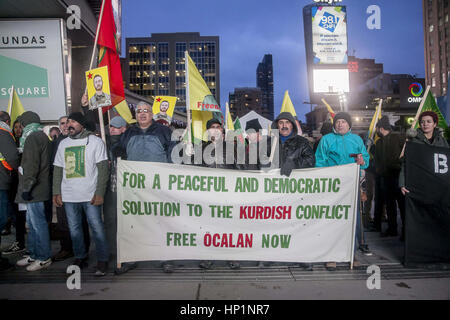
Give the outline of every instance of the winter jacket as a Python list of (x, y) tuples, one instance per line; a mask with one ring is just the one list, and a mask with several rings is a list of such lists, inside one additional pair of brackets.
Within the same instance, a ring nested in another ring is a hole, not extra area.
[(405, 136), (397, 132), (391, 132), (385, 136), (381, 137), (377, 142), (375, 146), (374, 165), (375, 163), (376, 173), (384, 177), (397, 177), (401, 169), (401, 164), (400, 155), (405, 142)]
[(278, 121), (281, 119), (287, 119), (293, 124), (293, 130), (290, 137), (283, 143), (280, 134), (278, 147), (279, 161), (279, 166), (281, 174), (289, 176), (292, 170), (293, 169), (297, 169), (314, 167), (315, 163), (315, 158), (314, 153), (307, 139), (298, 135), (297, 125), (293, 116), (287, 112), (282, 112), (272, 123), (272, 129), (278, 129)]
[[(202, 144), (202, 166), (204, 167), (226, 169), (236, 169), (236, 147), (234, 142), (229, 144), (234, 149), (229, 151), (230, 155), (229, 156), (231, 159), (231, 164), (227, 159), (227, 144), (225, 141), (221, 141), (222, 145), (215, 145), (210, 141), (207, 142), (203, 141)], [(211, 163), (207, 163), (206, 161), (208, 157), (211, 157)], [(217, 154), (216, 158), (216, 152), (219, 152), (222, 151), (222, 154)], [(206, 152), (205, 151), (206, 148), (208, 148)]]
[[(255, 143), (251, 143), (246, 139), (245, 154), (245, 165), (238, 165), (238, 169), (245, 170), (260, 170), (266, 167), (270, 167), (270, 163), (268, 163), (270, 156), (271, 150), (271, 138), (267, 136), (262, 136), (260, 141)], [(264, 151), (262, 146), (264, 141), (266, 145), (266, 152), (265, 157), (268, 158), (263, 161), (267, 163), (262, 164), (263, 160), (260, 153)], [(250, 159), (252, 161), (257, 163), (250, 163)], [(252, 159), (249, 158), (252, 153)], [(253, 159), (254, 156), (257, 159)]]
[[(51, 142), (48, 136), (42, 131), (36, 131), (29, 134), (26, 139), (24, 144), (21, 165), (19, 169), (19, 180), (18, 191), (15, 199), (17, 203), (40, 202), (46, 201), (51, 198), (50, 171), (52, 148)], [(21, 117), (21, 124), (25, 127), (30, 124), (40, 122), (39, 117), (33, 112), (26, 112)], [(28, 201), (23, 200), (22, 195), (23, 192), (31, 192), (32, 199)]]
[(175, 141), (171, 141), (171, 130), (167, 127), (156, 122), (153, 120), (151, 126), (145, 130), (143, 130), (136, 124), (127, 129), (121, 136), (120, 141), (114, 145), (112, 151), (115, 156), (119, 156), (125, 159), (133, 161), (164, 162), (162, 163), (172, 162), (171, 157), (172, 150), (175, 145)]
[(4, 122), (0, 122), (0, 190), (9, 190), (11, 186), (11, 177), (13, 170), (17, 170), (19, 163), (19, 153), (13, 135), (9, 129), (9, 126)]
[(349, 155), (351, 154), (362, 154), (365, 163), (359, 168), (366, 169), (369, 165), (369, 155), (364, 144), (362, 139), (358, 135), (354, 134), (350, 130), (345, 135), (341, 135), (335, 132), (325, 135), (320, 142), (316, 154), (316, 167), (327, 167), (354, 163), (355, 159)]
[[(447, 142), (443, 136), (443, 130), (437, 126), (433, 131), (432, 142), (429, 141), (424, 134), (421, 128), (415, 129), (409, 129), (407, 132), (407, 137), (411, 142), (425, 144), (440, 147), (444, 147), (448, 148), (449, 146)], [(403, 158), (399, 180), (399, 187), (406, 187), (405, 178), (405, 159)]]

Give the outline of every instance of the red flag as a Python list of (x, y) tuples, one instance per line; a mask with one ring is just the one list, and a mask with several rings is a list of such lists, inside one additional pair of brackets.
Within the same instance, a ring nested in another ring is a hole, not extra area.
[(125, 99), (122, 74), (120, 62), (120, 58), (117, 51), (117, 45), (116, 28), (111, 0), (104, 0), (103, 17), (98, 18), (101, 23), (98, 32), (99, 58), (98, 67), (107, 66), (109, 75), (111, 99), (112, 105), (102, 109), (103, 113), (114, 107), (121, 114), (119, 107), (124, 106), (128, 109)]

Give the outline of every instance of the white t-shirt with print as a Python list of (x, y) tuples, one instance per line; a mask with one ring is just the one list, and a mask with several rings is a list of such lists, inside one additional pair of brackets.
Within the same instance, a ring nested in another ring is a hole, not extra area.
[(54, 165), (63, 168), (63, 176), (61, 188), (62, 202), (72, 202), (77, 203), (91, 201), (95, 193), (97, 184), (98, 170), (96, 164), (107, 159), (107, 155), (105, 145), (101, 139), (94, 135), (90, 135), (82, 139), (74, 139), (67, 137), (60, 142), (54, 161)]

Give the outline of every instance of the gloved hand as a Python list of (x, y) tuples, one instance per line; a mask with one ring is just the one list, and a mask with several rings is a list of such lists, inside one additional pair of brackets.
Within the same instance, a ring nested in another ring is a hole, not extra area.
[(280, 170), (280, 174), (289, 177), (292, 171), (295, 167), (294, 161), (288, 159), (282, 166)]
[(23, 192), (22, 195), (22, 199), (26, 201), (31, 201), (33, 198), (31, 194), (31, 192)]

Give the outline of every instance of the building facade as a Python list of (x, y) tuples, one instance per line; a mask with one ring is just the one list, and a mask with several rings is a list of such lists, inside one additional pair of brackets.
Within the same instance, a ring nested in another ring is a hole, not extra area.
[(235, 88), (234, 93), (229, 93), (229, 105), (230, 113), (233, 119), (237, 117), (241, 117), (253, 110), (257, 113), (264, 116), (262, 107), (263, 95), (261, 88), (247, 88)]
[(212, 93), (218, 102), (220, 101), (220, 73), (219, 50), (219, 36), (200, 36), (200, 33), (156, 33), (147, 38), (126, 38), (126, 60), (129, 66), (124, 68), (127, 88), (131, 91), (143, 96), (152, 101), (155, 96), (161, 95), (178, 96), (177, 107), (186, 107), (185, 51), (188, 51)]
[(423, 12), (424, 34), (426, 81), (427, 85), (431, 85), (431, 91), (435, 97), (444, 96), (447, 92), (447, 83), (450, 73), (450, 25), (449, 21), (450, 5), (450, 1), (446, 0), (423, 0)]
[(263, 60), (258, 65), (256, 75), (257, 73), (257, 87), (261, 89), (262, 95), (262, 108), (261, 115), (270, 120), (274, 120), (274, 89), (273, 82), (274, 80), (273, 75), (273, 71), (272, 54), (265, 54)]

